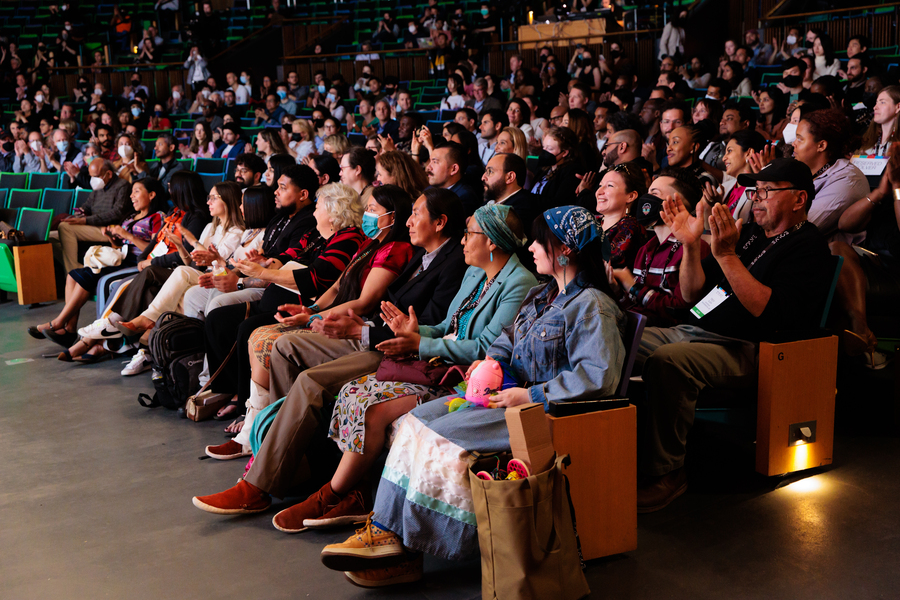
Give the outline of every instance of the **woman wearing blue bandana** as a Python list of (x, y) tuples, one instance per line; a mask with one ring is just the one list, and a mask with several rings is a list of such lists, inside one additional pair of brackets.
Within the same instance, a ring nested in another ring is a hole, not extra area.
[(444, 398), (419, 406), (404, 417), (392, 445), (378, 489), (374, 512), (365, 526), (343, 543), (326, 546), (321, 555), (324, 565), (344, 571), (354, 584), (371, 587), (418, 580), (422, 574), (422, 552), (427, 552), (446, 559), (460, 560), (476, 556), (478, 549), (476, 523), (467, 470), (468, 454), (507, 451), (511, 448), (504, 409), (535, 401), (547, 407), (550, 400), (574, 400), (613, 395), (617, 388), (626, 351), (621, 338), (626, 319), (612, 297), (604, 269), (610, 246), (592, 214), (582, 207), (564, 206), (550, 209), (534, 222), (534, 242), (530, 247), (538, 272), (553, 279), (530, 290), (512, 326), (505, 329), (488, 350), (486, 355), (509, 365), (509, 373), (520, 385), (497, 393), (489, 408), (474, 408), (448, 413)]

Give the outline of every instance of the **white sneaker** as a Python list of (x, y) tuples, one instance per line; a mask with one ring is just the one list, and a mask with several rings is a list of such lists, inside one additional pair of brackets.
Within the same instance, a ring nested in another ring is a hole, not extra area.
[(126, 376), (131, 376), (136, 375), (151, 369), (152, 364), (148, 351), (142, 348), (138, 352), (121, 372), (121, 375)]
[(83, 327), (78, 330), (78, 334), (85, 339), (102, 340), (122, 337), (122, 333), (111, 324), (107, 318), (96, 319), (91, 325)]

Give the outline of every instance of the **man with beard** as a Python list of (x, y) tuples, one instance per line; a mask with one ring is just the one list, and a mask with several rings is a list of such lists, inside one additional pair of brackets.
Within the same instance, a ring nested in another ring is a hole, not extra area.
[[(396, 133), (395, 148), (400, 151), (411, 154), (411, 143), (414, 132), (422, 125), (421, 120), (415, 112), (408, 114), (404, 114), (399, 120), (399, 124)], [(415, 156), (416, 160), (420, 157)]]
[(223, 124), (221, 138), (223, 143), (216, 150), (214, 154), (214, 158), (223, 158), (227, 159), (236, 158), (242, 154), (245, 148), (246, 142), (240, 138), (240, 127), (234, 122)]
[(494, 153), (498, 137), (503, 128), (508, 125), (508, 118), (504, 112), (498, 109), (489, 109), (483, 113), (481, 123), (478, 128), (481, 135), (481, 139), (479, 145), (479, 156), (483, 164), (487, 163)]
[[(268, 168), (263, 159), (256, 155), (251, 153), (245, 153), (238, 156), (235, 163), (235, 172), (234, 179), (236, 183), (241, 186), (242, 191), (248, 187), (259, 184), (262, 176)], [(276, 196), (276, 205), (278, 204)]]
[(856, 104), (863, 101), (865, 90), (865, 86), (869, 69), (868, 62), (864, 57), (854, 56), (848, 60), (846, 72), (839, 71), (839, 75), (848, 81), (845, 90), (846, 108), (851, 109)]
[(446, 142), (445, 144), (435, 149), (426, 168), (426, 174), (430, 185), (437, 187), (448, 189), (453, 192), (459, 197), (464, 209), (466, 216), (472, 215), (477, 208), (482, 205), (481, 198), (467, 185), (461, 180), (466, 169), (466, 151), (460, 144), (453, 142)]
[(509, 205), (523, 224), (526, 234), (530, 236), (532, 223), (539, 213), (538, 201), (531, 193), (523, 189), (522, 185), (525, 181), (527, 171), (526, 162), (516, 154), (510, 153), (502, 153), (493, 155), (488, 162), (481, 180), (484, 186), (484, 201)]
[(96, 125), (96, 137), (95, 142), (101, 150), (101, 157), (110, 160), (115, 160), (118, 156), (117, 150), (114, 145), (114, 135), (111, 127), (103, 124)]
[(642, 145), (640, 136), (636, 131), (628, 129), (629, 130), (618, 131), (610, 136), (603, 152), (603, 166), (608, 169), (623, 163), (633, 161), (640, 158)]
[(152, 177), (157, 179), (163, 184), (163, 189), (168, 189), (168, 185), (174, 173), (185, 170), (184, 163), (179, 163), (176, 159), (176, 140), (170, 133), (164, 133), (159, 135), (155, 143), (155, 155), (158, 161), (153, 162), (146, 171), (140, 173), (139, 178)]

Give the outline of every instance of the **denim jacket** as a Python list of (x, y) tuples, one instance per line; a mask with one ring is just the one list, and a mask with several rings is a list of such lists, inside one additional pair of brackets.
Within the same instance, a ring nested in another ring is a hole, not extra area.
[(544, 313), (538, 316), (557, 289), (555, 280), (530, 290), (512, 326), (504, 330), (486, 353), (494, 359), (510, 364), (515, 378), (524, 386), (528, 386), (532, 401), (543, 404), (548, 409), (550, 400), (574, 400), (614, 395), (617, 390), (626, 353), (622, 337), (625, 329), (625, 316), (612, 298), (592, 287), (588, 288), (580, 275), (567, 285), (565, 294), (558, 294)]

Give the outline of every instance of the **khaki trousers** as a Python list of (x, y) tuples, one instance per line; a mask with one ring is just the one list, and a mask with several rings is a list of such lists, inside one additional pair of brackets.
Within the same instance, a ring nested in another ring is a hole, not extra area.
[(283, 498), (309, 478), (311, 464), (315, 467), (315, 457), (306, 456), (313, 442), (326, 440), (331, 413), (323, 411), (323, 406), (329, 405), (344, 384), (377, 370), (382, 358), (381, 352), (357, 351), (359, 342), (354, 349), (346, 340), (331, 340), (318, 335), (297, 334), (280, 336), (273, 346), (270, 367), (270, 400), (285, 399), (264, 440), (245, 479), (252, 484), (276, 497)]

